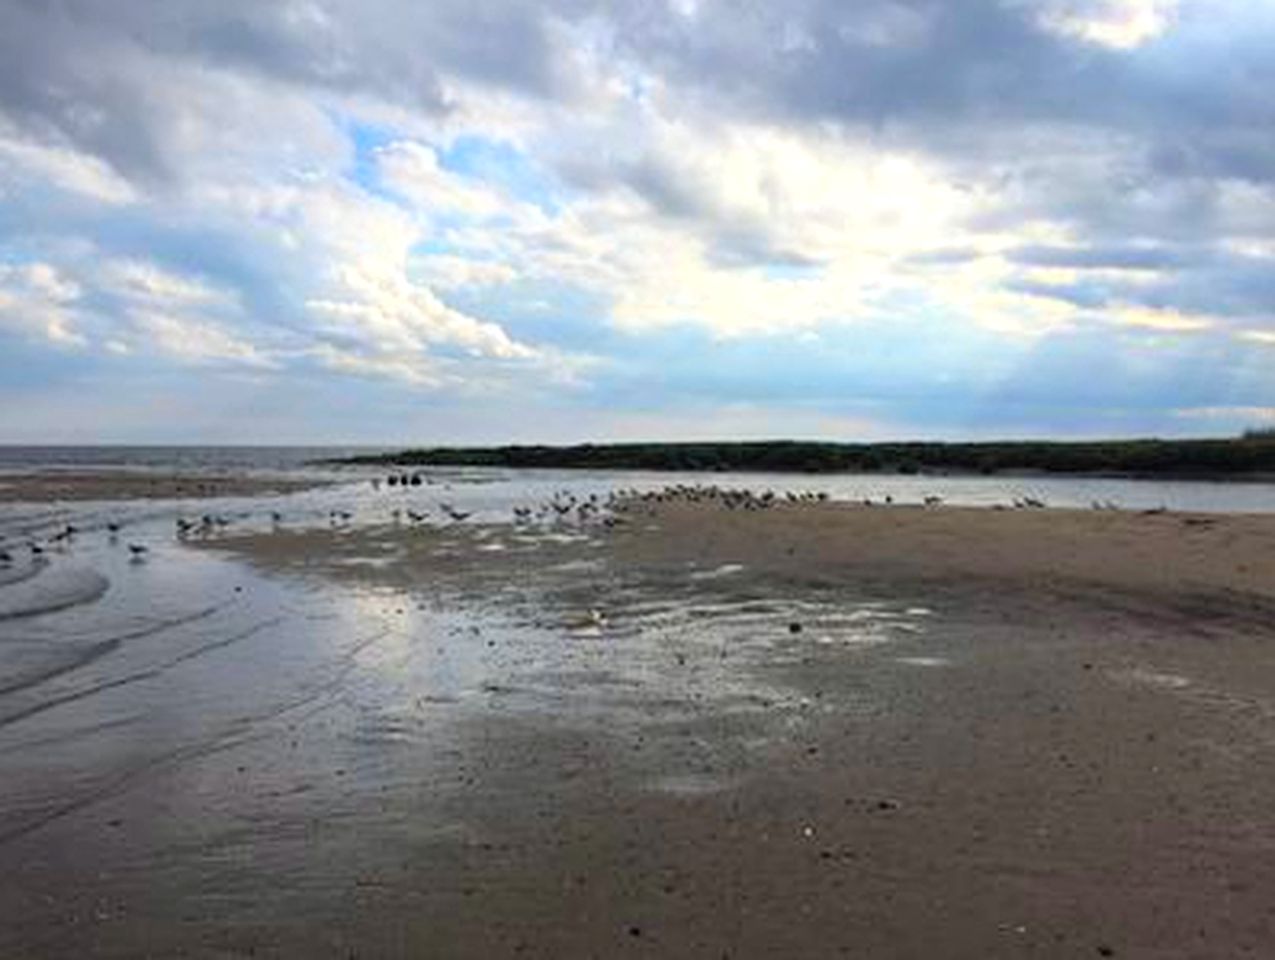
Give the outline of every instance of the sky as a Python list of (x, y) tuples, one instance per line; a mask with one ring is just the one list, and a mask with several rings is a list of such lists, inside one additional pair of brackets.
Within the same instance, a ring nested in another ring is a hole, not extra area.
[(1267, 0), (783, 0), (0, 0), (0, 443), (474, 443), (789, 437), (842, 439), (1225, 435), (1275, 423), (1275, 5)]

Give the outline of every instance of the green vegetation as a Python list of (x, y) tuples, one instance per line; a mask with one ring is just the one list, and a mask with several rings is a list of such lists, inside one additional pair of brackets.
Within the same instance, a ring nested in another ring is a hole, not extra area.
[(572, 446), (521, 446), (414, 449), (392, 454), (358, 457), (343, 462), (400, 466), (480, 466), (522, 468), (789, 472), (812, 473), (863, 472), (957, 472), (990, 474), (1009, 472), (1079, 473), (1217, 478), (1275, 473), (1275, 431), (1250, 431), (1240, 438), (1185, 440), (1125, 440), (1085, 442), (881, 443), (867, 444), (790, 441), (741, 442), (584, 444)]

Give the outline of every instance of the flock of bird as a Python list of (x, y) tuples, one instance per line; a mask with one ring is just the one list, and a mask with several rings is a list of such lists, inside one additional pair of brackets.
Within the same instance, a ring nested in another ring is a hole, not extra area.
[[(32, 562), (42, 562), (49, 549), (64, 549), (72, 544), (80, 534), (87, 532), (74, 524), (68, 523), (42, 541), (29, 537), (16, 544), (0, 545), (0, 567), (9, 567), (18, 562), (20, 551), (24, 551)], [(149, 552), (149, 547), (145, 544), (130, 542), (126, 546), (132, 558), (139, 560), (144, 558)], [(104, 525), (111, 542), (116, 544), (122, 525), (116, 521), (110, 521)]]
[[(598, 524), (610, 528), (625, 522), (624, 514), (632, 509), (672, 503), (713, 504), (728, 510), (757, 511), (781, 506), (824, 502), (831, 499), (826, 491), (789, 491), (781, 493), (708, 485), (679, 483), (652, 490), (623, 487), (602, 495), (596, 492), (585, 494), (562, 489), (533, 504), (512, 506), (512, 522), (519, 526), (570, 524)], [(389, 514), (394, 524), (422, 525), (434, 520), (461, 524), (473, 515), (473, 510), (463, 510), (441, 499), (433, 510), (418, 506), (393, 508)], [(23, 547), (32, 558), (40, 558), (48, 548), (68, 546), (82, 530), (70, 523), (41, 542), (31, 537), (18, 544), (0, 544), (0, 567), (15, 564)], [(178, 540), (209, 537), (232, 525), (237, 517), (219, 513), (205, 513), (196, 517), (178, 515), (174, 520)], [(374, 490), (434, 485), (440, 481), (419, 473), (401, 473), (371, 480)], [(342, 528), (356, 519), (353, 509), (333, 508), (327, 512), (327, 521), (332, 528)], [(1012, 500), (1013, 509), (1044, 509), (1048, 505), (1040, 498), (1025, 496)], [(894, 506), (894, 498), (888, 494), (879, 499), (866, 498), (855, 502), (865, 507)], [(147, 544), (131, 542), (126, 545), (133, 559), (142, 560), (150, 552)], [(925, 495), (921, 501), (925, 508), (938, 508), (945, 502), (940, 495)], [(1109, 500), (1094, 500), (1091, 505), (1094, 510), (1120, 510), (1119, 505)], [(112, 542), (117, 542), (122, 525), (115, 520), (104, 525)], [(284, 525), (285, 515), (277, 509), (268, 513), (273, 527)], [(993, 509), (1010, 509), (1003, 503)]]
[(616, 491), (612, 496), (612, 509), (618, 508), (622, 511), (630, 504), (645, 504), (649, 505), (670, 503), (715, 504), (725, 509), (751, 511), (770, 509), (783, 503), (793, 504), (826, 501), (830, 496), (824, 492), (804, 492), (790, 491), (780, 495), (769, 489), (758, 493), (748, 489), (726, 488), (715, 485), (699, 485), (673, 484), (657, 490), (641, 491), (634, 489)]

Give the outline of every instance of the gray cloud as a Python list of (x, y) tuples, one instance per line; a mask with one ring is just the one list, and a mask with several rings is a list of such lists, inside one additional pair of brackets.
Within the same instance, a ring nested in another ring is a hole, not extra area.
[(1042, 245), (1028, 245), (1011, 250), (1005, 255), (1011, 262), (1028, 266), (1058, 267), (1080, 269), (1153, 270), (1179, 269), (1190, 266), (1199, 266), (1209, 255), (1208, 251), (1178, 249), (1155, 245), (1128, 245), (1085, 247), (1062, 247)]
[[(687, 162), (643, 125), (642, 108), (692, 133), (752, 120), (820, 141), (918, 157), (971, 199), (971, 213), (944, 247), (902, 258), (914, 277), (934, 268), (956, 272), (1029, 224), (1050, 243), (1021, 244), (1006, 251), (1009, 290), (1061, 301), (1096, 315), (1115, 302), (1220, 317), (1218, 333), (1194, 337), (1139, 395), (1163, 404), (1190, 369), (1192, 402), (1219, 402), (1207, 379), (1224, 382), (1242, 365), (1230, 331), (1271, 327), (1275, 263), (1258, 252), (1275, 248), (1275, 57), (1275, 8), (1236, 0), (1185, 3), (1180, 28), (1138, 49), (1113, 51), (1046, 28), (1038, 14), (1051, 0), (792, 0), (784, 3), (702, 0), (685, 16), (664, 3), (623, 0), (314, 0), (310, 2), (243, 0), (0, 0), (0, 138), (13, 126), (33, 142), (68, 145), (99, 159), (139, 186), (143, 203), (108, 215), (45, 191), (9, 193), (0, 204), (0, 226), (38, 256), (69, 238), (92, 238), (92, 248), (62, 262), (110, 256), (141, 259), (236, 290), (243, 313), (228, 320), (305, 342), (308, 286), (338, 258), (282, 243), (290, 228), (306, 243), (308, 224), (260, 213), (251, 203), (222, 214), (213, 200), (170, 205), (149, 202), (206, 180), (207, 169), (232, 165), (235, 152), (273, 151), (260, 171), (247, 160), (226, 181), (246, 187), (301, 183), (308, 157), (329, 148), (324, 174), (336, 180), (349, 143), (329, 143), (328, 115), (399, 111), (431, 123), (461, 114), (474, 90), (507, 92), (577, 123), (571, 107), (591, 104), (572, 43), (585, 37), (616, 86), (651, 84), (655, 92), (625, 125), (582, 121), (557, 144), (552, 124), (524, 146), (569, 198), (619, 191), (705, 242), (708, 267), (772, 264), (800, 269), (818, 261), (794, 236), (772, 229), (764, 202), (742, 212), (714, 199), (711, 162)], [(1082, 339), (1053, 341), (1022, 363), (1022, 384), (1047, 383), (1060, 392), (1081, 379), (1111, 331), (1096, 324)], [(1043, 284), (1032, 268), (1127, 271), (1137, 277)], [(323, 343), (353, 350), (357, 340), (339, 330), (322, 333)], [(1262, 404), (1267, 377), (1245, 392), (1246, 402)], [(351, 216), (330, 228), (357, 234), (363, 223)], [(1135, 348), (1123, 343), (1110, 379)], [(549, 232), (540, 251), (563, 241)], [(743, 375), (745, 395), (758, 382)]]
[(406, 4), (387, 1), (314, 3), (226, 0), (213, 4), (190, 0), (121, 0), (107, 4), (86, 0), (0, 0), (0, 113), (41, 139), (65, 142), (100, 157), (128, 177), (163, 181), (180, 175), (173, 145), (191, 105), (192, 85), (207, 81), (206, 70), (334, 97), (364, 97), (428, 115), (444, 115), (453, 105), (445, 79), (450, 75), (539, 97), (570, 96), (572, 80), (551, 24), (536, 5), (475, 0)]

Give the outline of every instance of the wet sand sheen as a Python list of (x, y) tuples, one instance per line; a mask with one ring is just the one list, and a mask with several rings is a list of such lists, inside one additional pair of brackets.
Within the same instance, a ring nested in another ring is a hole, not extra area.
[[(234, 726), (146, 780), (146, 790), (120, 790), (0, 846), (0, 907), (19, 920), (0, 940), (7, 956), (174, 954), (284, 956), (872, 956), (1245, 956), (1271, 941), (1275, 832), (1265, 808), (1275, 779), (1274, 518), (970, 511), (802, 506), (750, 514), (676, 503), (630, 511), (626, 526), (572, 538), (499, 528), (325, 530), (222, 538), (209, 550), (250, 564), (283, 592), (274, 604), (251, 594), (251, 623), (306, 613), (310, 631), (382, 625), (287, 722)], [(252, 706), (244, 674), (305, 650), (304, 634), (268, 626), (236, 648), (202, 650), (214, 637), (191, 637), (191, 662), (170, 651), (173, 673), (197, 665), (204, 696)]]
[(113, 501), (151, 499), (186, 499), (261, 495), (269, 493), (285, 493), (322, 486), (323, 481), (307, 478), (253, 476), (244, 474), (174, 473), (102, 469), (82, 470), (16, 473), (0, 475), (0, 502), (41, 503), (83, 501)]

